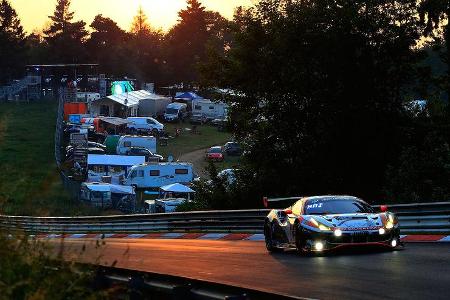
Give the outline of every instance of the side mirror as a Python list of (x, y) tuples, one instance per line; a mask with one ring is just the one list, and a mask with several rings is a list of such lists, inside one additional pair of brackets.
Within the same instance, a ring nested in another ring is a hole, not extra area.
[(268, 198), (267, 197), (263, 197), (263, 204), (265, 208), (268, 208)]
[(388, 206), (386, 205), (381, 205), (380, 207), (380, 211), (383, 212), (387, 212), (388, 210)]
[(290, 209), (285, 209), (284, 211), (287, 215), (292, 214), (292, 210)]

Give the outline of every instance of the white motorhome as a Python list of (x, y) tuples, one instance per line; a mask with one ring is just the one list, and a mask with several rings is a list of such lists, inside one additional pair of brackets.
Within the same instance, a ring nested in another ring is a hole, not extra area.
[(147, 163), (135, 166), (131, 168), (129, 173), (124, 182), (125, 185), (135, 186), (137, 188), (159, 188), (159, 187), (175, 183), (188, 184), (194, 180), (193, 166), (189, 163), (182, 163), (174, 162), (172, 163)]
[(164, 115), (164, 119), (168, 122), (180, 121), (184, 119), (188, 116), (187, 108), (187, 104), (174, 102), (167, 105), (166, 110)]
[(164, 130), (164, 125), (159, 122), (155, 119), (150, 117), (130, 117), (128, 118), (127, 119), (128, 123), (127, 124), (127, 128), (137, 131), (142, 131), (155, 134)]
[(221, 102), (213, 102), (209, 100), (206, 99), (194, 100), (192, 104), (192, 116), (205, 116), (208, 120), (221, 119), (225, 119), (227, 115), (228, 107), (227, 103)]
[(126, 135), (120, 137), (119, 140), (117, 144), (116, 152), (119, 156), (120, 155), (126, 154), (127, 150), (131, 147), (140, 147), (148, 149), (149, 151), (153, 153), (157, 153), (156, 151), (156, 147), (157, 141), (155, 137), (151, 136), (142, 136)]

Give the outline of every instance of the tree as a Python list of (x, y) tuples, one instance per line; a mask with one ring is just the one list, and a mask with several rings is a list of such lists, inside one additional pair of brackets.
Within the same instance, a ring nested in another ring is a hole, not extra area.
[(131, 37), (129, 45), (128, 44), (132, 59), (130, 62), (132, 68), (131, 72), (141, 81), (147, 81), (156, 82), (160, 80), (162, 76), (160, 70), (163, 60), (161, 57), (161, 49), (162, 33), (158, 31), (152, 30), (145, 13), (141, 7), (139, 7), (137, 14), (134, 18), (131, 28)]
[(19, 18), (15, 10), (7, 0), (2, 0), (0, 3), (0, 85), (15, 78), (21, 74), (21, 71), (25, 63), (25, 56), (26, 52), (25, 45), (25, 35)]
[(130, 39), (130, 36), (123, 30), (110, 18), (104, 17), (101, 14), (96, 16), (90, 26), (93, 30), (89, 38), (86, 43), (86, 47), (88, 51), (91, 61), (99, 62), (102, 72), (112, 75), (121, 76), (127, 75), (128, 70), (126, 42)]
[(148, 22), (148, 19), (142, 8), (142, 6), (140, 6), (137, 14), (133, 19), (132, 25), (131, 28), (131, 33), (135, 34), (136, 35), (145, 35), (151, 32), (151, 28)]
[(188, 7), (182, 10), (178, 13), (179, 19), (178, 23), (171, 29), (167, 36), (168, 58), (169, 63), (173, 71), (173, 79), (177, 82), (183, 82), (190, 83), (198, 80), (196, 69), (198, 62), (202, 61), (205, 56), (206, 46), (208, 39), (207, 12), (198, 0), (187, 0)]
[(445, 43), (445, 52), (443, 55), (443, 60), (447, 65), (447, 74), (442, 78), (443, 86), (446, 91), (448, 96), (450, 97), (450, 68), (449, 70), (448, 65), (450, 62), (450, 22), (448, 21), (450, 16), (450, 2), (447, 0), (421, 0), (419, 10), (422, 23), (425, 25), (424, 35), (428, 36), (432, 36), (437, 37), (438, 33), (437, 32), (440, 27), (443, 26), (443, 36)]
[(88, 34), (85, 28), (85, 22), (83, 21), (72, 22), (74, 13), (69, 10), (70, 6), (70, 0), (57, 0), (57, 4), (53, 16), (49, 16), (52, 22), (49, 28), (44, 31), (45, 35), (45, 39), (49, 45), (54, 61), (69, 63), (79, 62), (85, 59), (86, 53), (85, 55), (83, 44)]
[(404, 120), (403, 97), (408, 84), (415, 81), (415, 63), (418, 59), (417, 52), (412, 49), (420, 35), (415, 2), (384, 0), (380, 1), (344, 0), (337, 1), (261, 0), (255, 8), (238, 10), (235, 18), (233, 46), (223, 56), (215, 58), (207, 70), (221, 70), (203, 75), (216, 76), (215, 85), (233, 89), (236, 95), (230, 102), (232, 109), (238, 115), (236, 135), (246, 149), (248, 165), (243, 167), (253, 171), (258, 192), (255, 196), (269, 195), (352, 194), (374, 201), (382, 201), (386, 167), (399, 156), (401, 145), (400, 127)]

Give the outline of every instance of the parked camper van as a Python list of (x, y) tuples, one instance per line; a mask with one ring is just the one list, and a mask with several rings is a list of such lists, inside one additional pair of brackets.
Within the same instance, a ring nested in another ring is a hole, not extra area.
[(209, 100), (203, 99), (201, 100), (194, 100), (192, 104), (192, 116), (197, 116), (197, 120), (199, 115), (203, 117), (210, 121), (216, 119), (225, 119), (227, 115), (227, 111), (228, 107), (224, 102), (213, 102)]
[(118, 142), (117, 145), (116, 153), (119, 155), (125, 155), (130, 148), (133, 147), (140, 147), (148, 149), (149, 151), (153, 153), (157, 153), (156, 150), (156, 144), (157, 142), (155, 137), (151, 136), (138, 136), (126, 135), (120, 137)]
[(174, 102), (167, 105), (166, 110), (164, 115), (164, 119), (168, 122), (172, 122), (181, 121), (188, 117), (187, 106), (187, 104)]
[(159, 188), (159, 187), (175, 183), (187, 184), (192, 182), (194, 178), (192, 163), (148, 163), (132, 167), (124, 183), (126, 185), (134, 186), (138, 188)]
[(132, 130), (137, 131), (151, 133), (155, 135), (164, 130), (164, 125), (159, 122), (153, 118), (149, 117), (131, 117), (127, 118), (128, 123), (127, 127)]

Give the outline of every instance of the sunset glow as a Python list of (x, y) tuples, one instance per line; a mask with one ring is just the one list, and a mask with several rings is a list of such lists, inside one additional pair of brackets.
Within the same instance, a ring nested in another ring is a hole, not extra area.
[[(141, 4), (144, 11), (147, 15), (150, 23), (153, 28), (166, 31), (175, 24), (178, 18), (177, 12), (187, 6), (185, 0), (79, 0), (72, 0), (71, 7), (71, 11), (75, 11), (75, 20), (84, 20), (89, 26), (95, 16), (98, 14), (111, 18), (118, 23), (122, 29), (129, 30), (132, 19)], [(23, 0), (10, 0), (11, 4), (16, 10), (26, 31), (31, 32), (35, 29), (39, 31), (49, 22), (48, 16), (52, 15), (56, 4), (56, 0), (41, 0), (37, 1)], [(227, 18), (232, 18), (235, 8), (239, 6), (251, 6), (254, 0), (202, 0), (201, 2), (207, 9), (217, 11)]]

